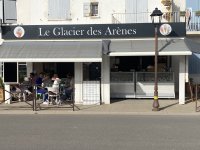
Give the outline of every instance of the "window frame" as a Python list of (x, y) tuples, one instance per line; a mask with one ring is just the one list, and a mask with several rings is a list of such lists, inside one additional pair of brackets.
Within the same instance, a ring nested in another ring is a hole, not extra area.
[(90, 16), (94, 17), (98, 17), (99, 15), (99, 3), (97, 2), (91, 2), (90, 5)]

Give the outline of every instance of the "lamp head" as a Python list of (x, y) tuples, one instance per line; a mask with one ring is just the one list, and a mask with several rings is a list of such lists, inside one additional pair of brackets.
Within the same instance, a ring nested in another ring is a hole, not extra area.
[(159, 8), (155, 8), (155, 9), (150, 16), (151, 16), (152, 23), (157, 24), (157, 23), (161, 23), (161, 21), (163, 13), (159, 10), (157, 9)]

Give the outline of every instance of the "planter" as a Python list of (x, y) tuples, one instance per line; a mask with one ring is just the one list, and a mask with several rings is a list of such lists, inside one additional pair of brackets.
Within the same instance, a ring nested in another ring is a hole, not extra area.
[(4, 89), (2, 88), (0, 88), (0, 103), (4, 102)]
[(196, 16), (200, 16), (200, 11), (196, 11), (195, 14)]
[(186, 12), (184, 11), (180, 11), (180, 16), (185, 16)]
[(172, 3), (171, 0), (162, 0), (161, 3), (165, 6), (171, 6)]
[(2, 78), (0, 76), (0, 103), (4, 102), (5, 101), (4, 96), (4, 84)]
[(168, 21), (170, 21), (171, 15), (170, 13), (164, 13), (163, 16), (163, 18), (167, 20)]

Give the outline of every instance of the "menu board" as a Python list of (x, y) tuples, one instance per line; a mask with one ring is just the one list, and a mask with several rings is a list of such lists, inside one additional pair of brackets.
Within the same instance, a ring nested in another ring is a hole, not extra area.
[(18, 83), (18, 63), (16, 62), (4, 62), (4, 72), (3, 70), (4, 74), (3, 76), (4, 78), (4, 83), (15, 84), (13, 83)]

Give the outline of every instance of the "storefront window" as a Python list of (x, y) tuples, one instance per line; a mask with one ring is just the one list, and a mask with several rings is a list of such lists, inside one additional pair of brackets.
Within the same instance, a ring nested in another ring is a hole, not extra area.
[(86, 81), (99, 81), (101, 78), (101, 63), (97, 62), (92, 62), (94, 63), (83, 63), (83, 80)]
[[(18, 80), (20, 83), (23, 82), (25, 76), (26, 78), (27, 75), (27, 66), (25, 62), (19, 62), (18, 65)], [(4, 64), (2, 63), (0, 63), (0, 75), (3, 79), (4, 78), (3, 73), (4, 75)]]
[(19, 81), (20, 83), (24, 81), (24, 77), (28, 76), (27, 75), (27, 66), (25, 62), (20, 62), (22, 63), (18, 63), (18, 69), (19, 73), (18, 71)]
[[(123, 56), (119, 57), (115, 57), (111, 59), (111, 72), (119, 72), (117, 71), (126, 72), (131, 72), (135, 71), (142, 72), (148, 71), (146, 72), (153, 72), (154, 70), (154, 56), (129, 56), (131, 57), (126, 56)], [(159, 56), (158, 59), (158, 68), (160, 72), (163, 72), (168, 71), (171, 65), (170, 61), (169, 56)]]
[[(74, 77), (74, 63), (68, 62), (57, 62), (53, 63), (44, 63), (40, 64), (41, 67), (41, 65), (43, 66), (40, 71), (40, 72), (44, 72), (50, 74), (51, 77), (54, 73), (58, 74), (59, 78), (66, 78), (67, 74), (69, 73), (73, 75)], [(38, 71), (40, 69), (38, 68), (34, 68)], [(35, 65), (36, 67), (36, 62)]]

